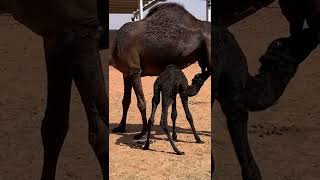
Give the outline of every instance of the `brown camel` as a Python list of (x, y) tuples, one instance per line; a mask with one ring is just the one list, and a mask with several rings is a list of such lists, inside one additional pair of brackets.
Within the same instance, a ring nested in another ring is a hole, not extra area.
[(124, 96), (122, 101), (123, 107), (123, 115), (119, 126), (113, 129), (113, 132), (125, 132), (127, 115), (128, 110), (131, 100), (131, 89), (134, 89), (137, 99), (138, 105), (142, 118), (143, 125), (141, 133), (134, 137), (139, 140), (147, 131), (146, 104), (140, 77), (147, 76), (157, 76), (164, 70), (167, 65), (172, 64), (176, 65), (180, 70), (198, 61), (203, 73), (206, 71), (206, 67), (209, 67), (211, 62), (211, 23), (198, 20), (180, 5), (175, 3), (163, 3), (152, 8), (149, 12), (145, 19), (137, 22), (131, 22), (124, 25), (120, 28), (110, 51), (113, 60), (112, 65), (117, 69), (123, 73), (124, 87)]
[[(150, 118), (148, 121), (148, 131), (147, 138), (144, 148), (143, 146), (144, 151), (149, 149), (149, 144), (150, 134), (155, 120), (154, 118), (158, 104), (160, 103), (160, 93), (162, 98), (162, 112), (161, 117), (160, 124), (162, 128), (166, 134), (175, 152), (179, 155), (185, 154), (177, 148), (174, 140), (177, 141), (176, 129), (175, 131), (176, 123), (177, 112), (176, 105), (176, 97), (178, 93), (179, 95), (188, 121), (192, 129), (195, 138), (197, 143), (203, 143), (200, 138), (196, 130), (194, 125), (193, 120), (188, 104), (188, 98), (197, 94), (202, 86), (204, 82), (210, 75), (209, 73), (197, 75), (193, 80), (193, 82), (191, 86), (188, 85), (188, 81), (183, 72), (178, 68), (174, 65), (168, 65), (163, 72), (159, 75), (154, 84), (154, 95), (152, 99), (152, 110)], [(172, 122), (172, 138), (169, 134), (167, 120), (168, 113), (168, 109), (171, 104), (172, 106), (172, 110), (171, 114)]]
[(104, 180), (108, 179), (108, 152), (108, 115), (108, 98), (106, 92), (103, 74), (100, 62), (99, 47), (107, 47), (106, 40), (100, 39), (106, 30), (106, 16), (105, 12), (106, 2), (102, 0), (95, 1), (87, 0), (75, 0), (63, 1), (49, 0), (45, 1), (39, 0), (0, 0), (0, 10), (10, 14), (18, 21), (43, 38), (46, 64), (47, 70), (47, 105), (44, 118), (42, 122), (41, 132), (44, 151), (43, 152), (44, 156), (41, 180), (55, 180), (56, 167), (59, 154), (68, 130), (69, 118), (69, 110), (72, 81), (74, 81), (80, 93), (82, 101), (86, 111), (89, 127), (88, 138), (89, 136), (89, 142), (93, 149), (100, 164)]

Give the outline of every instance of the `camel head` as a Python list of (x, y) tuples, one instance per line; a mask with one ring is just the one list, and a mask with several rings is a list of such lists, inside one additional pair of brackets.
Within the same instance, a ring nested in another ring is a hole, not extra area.
[(274, 41), (269, 45), (266, 53), (260, 59), (262, 66), (261, 68), (264, 70), (267, 70), (273, 67), (273, 65), (280, 63), (286, 63), (298, 65), (303, 62), (312, 51), (316, 48), (319, 43), (317, 36), (317, 32), (313, 31), (309, 29), (305, 29), (301, 32), (293, 35), (287, 38), (280, 38)]

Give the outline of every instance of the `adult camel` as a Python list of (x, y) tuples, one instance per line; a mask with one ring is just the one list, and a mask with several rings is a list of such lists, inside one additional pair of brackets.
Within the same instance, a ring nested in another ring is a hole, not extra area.
[(133, 87), (137, 98), (138, 107), (142, 117), (143, 126), (141, 133), (137, 134), (134, 138), (139, 140), (147, 131), (146, 104), (141, 81), (141, 77), (146, 76), (157, 76), (164, 70), (167, 65), (171, 64), (176, 65), (180, 70), (198, 61), (203, 73), (206, 71), (206, 67), (209, 67), (211, 62), (211, 23), (198, 20), (180, 5), (175, 3), (163, 3), (152, 8), (147, 15), (145, 19), (137, 22), (131, 22), (127, 23), (120, 28), (116, 37), (113, 42), (111, 50), (112, 64), (118, 70), (123, 73), (124, 87), (124, 94), (122, 102), (123, 108), (123, 115), (118, 127), (114, 128), (112, 132), (125, 132), (127, 115), (128, 110), (131, 100), (131, 92)]
[(106, 92), (102, 68), (101, 68), (99, 52), (100, 47), (106, 47), (107, 40), (99, 40), (102, 34), (102, 30), (106, 30), (106, 15), (104, 15), (106, 2), (100, 0), (96, 1), (86, 0), (72, 0), (66, 1), (60, 0), (31, 0), (27, 1), (21, 0), (0, 0), (0, 10), (10, 14), (18, 21), (43, 38), (47, 73), (47, 105), (44, 118), (42, 122), (41, 132), (44, 151), (43, 152), (44, 156), (41, 179), (44, 180), (55, 180), (56, 167), (59, 154), (68, 130), (70, 97), (72, 81), (73, 79), (81, 96), (82, 102), (85, 108), (89, 126), (89, 142), (93, 149), (100, 164), (104, 180), (108, 178), (107, 158), (108, 128), (107, 120), (108, 110), (108, 98)]

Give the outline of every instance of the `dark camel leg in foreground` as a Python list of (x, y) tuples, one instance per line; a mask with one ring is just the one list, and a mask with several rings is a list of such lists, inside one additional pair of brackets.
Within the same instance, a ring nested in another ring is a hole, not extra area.
[(101, 64), (100, 57), (96, 43), (97, 39), (90, 37), (80, 37), (75, 40), (73, 44), (79, 44), (79, 46), (75, 45), (71, 50), (73, 55), (72, 59), (73, 63), (74, 76), (75, 82), (80, 94), (82, 102), (85, 108), (87, 116), (89, 126), (88, 135), (89, 143), (94, 151), (97, 158), (100, 164), (103, 175), (103, 179), (106, 180), (108, 179), (108, 124), (107, 120), (108, 110), (108, 102), (107, 95), (105, 90), (105, 86), (103, 73)]
[(125, 132), (126, 126), (127, 114), (131, 101), (132, 86), (132, 82), (130, 78), (123, 75), (124, 87), (124, 94), (122, 102), (123, 109), (123, 113), (122, 118), (118, 127), (115, 128), (111, 131), (115, 133), (120, 132), (122, 133)]
[(245, 180), (261, 180), (262, 178), (260, 172), (256, 163), (254, 159), (249, 145), (248, 138), (247, 130), (248, 122), (248, 111), (246, 111), (244, 105), (238, 102), (234, 102), (230, 101), (231, 102), (223, 102), (225, 103), (222, 107), (223, 111), (227, 118), (227, 123), (229, 131), (232, 141), (234, 147), (240, 164), (242, 169), (242, 178)]
[(44, 40), (45, 53), (47, 72), (47, 90), (47, 105), (44, 119), (43, 119), (41, 128), (42, 140), (44, 151), (44, 157), (41, 180), (54, 180), (55, 178), (56, 168), (58, 157), (66, 135), (68, 130), (69, 110), (71, 89), (72, 81), (72, 77), (70, 71), (68, 68), (68, 60), (66, 56), (67, 52), (64, 52), (63, 47), (60, 48), (59, 44), (56, 44), (55, 40)]
[(67, 35), (55, 39), (45, 40), (44, 44), (45, 48), (48, 79), (48, 96), (46, 113), (41, 128), (44, 151), (44, 160), (43, 165), (42, 180), (51, 180), (55, 179), (56, 166), (58, 158), (63, 142), (68, 130), (68, 122), (72, 76), (74, 78), (80, 93), (87, 114), (89, 125), (89, 141), (94, 150), (102, 168), (104, 179), (108, 178), (107, 159), (108, 140), (107, 127), (107, 115), (108, 105), (103, 76), (97, 44), (97, 39), (84, 39), (77, 37), (79, 39), (71, 39), (78, 34), (64, 34)]
[[(235, 40), (232, 34), (217, 27), (213, 29), (215, 34), (214, 43), (218, 43), (222, 46), (214, 46), (214, 57), (216, 62), (215, 66), (217, 69), (213, 74), (215, 78), (220, 78), (218, 79), (219, 84), (214, 83), (213, 92), (213, 100), (217, 99), (226, 117), (228, 129), (236, 154), (241, 167), (243, 180), (261, 180), (262, 178), (260, 172), (254, 159), (249, 145), (247, 131), (248, 115), (248, 111), (243, 100), (243, 98), (246, 86), (248, 74), (247, 66), (245, 57), (239, 46)], [(227, 43), (221, 43), (219, 42), (229, 42)], [(216, 82), (216, 79), (212, 80)]]
[(246, 106), (242, 99), (244, 94), (247, 76), (247, 74), (239, 73), (242, 69), (240, 63), (237, 69), (232, 67), (225, 67), (221, 76), (219, 87), (218, 98), (217, 98), (226, 117), (227, 121), (228, 130), (239, 162), (241, 166), (243, 180), (261, 180), (262, 178), (260, 172), (256, 163), (254, 159), (249, 145), (247, 128), (248, 124), (248, 111)]

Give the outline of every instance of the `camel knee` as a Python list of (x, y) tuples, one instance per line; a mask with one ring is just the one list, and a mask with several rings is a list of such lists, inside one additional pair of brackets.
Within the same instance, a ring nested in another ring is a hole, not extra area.
[(138, 97), (137, 100), (137, 105), (140, 111), (146, 110), (146, 102), (140, 97)]

